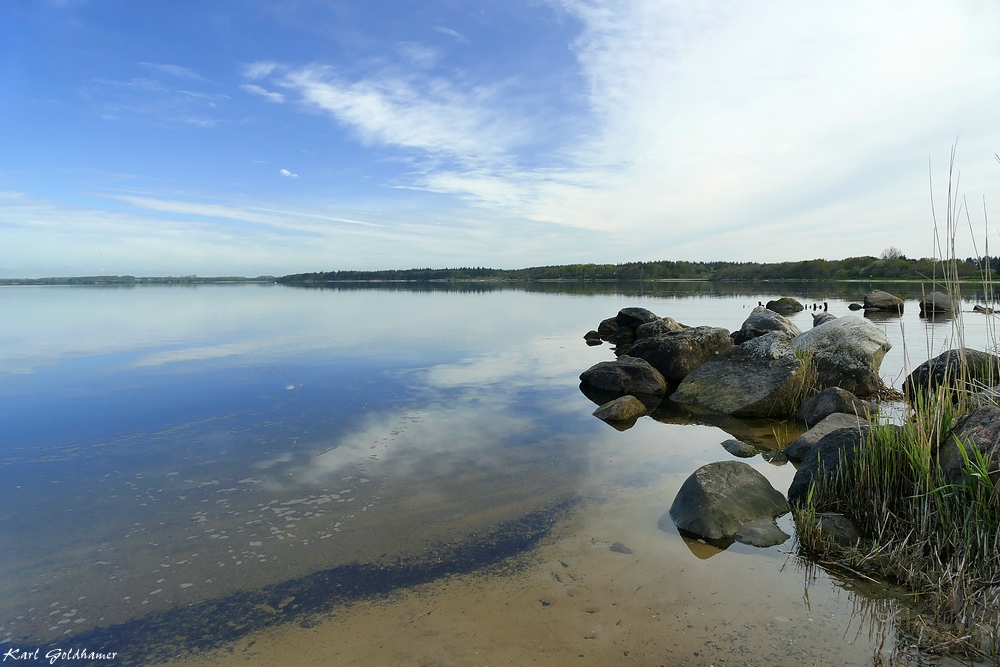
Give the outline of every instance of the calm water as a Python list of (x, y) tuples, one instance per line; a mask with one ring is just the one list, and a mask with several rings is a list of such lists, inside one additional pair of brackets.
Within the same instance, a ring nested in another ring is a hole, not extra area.
[[(626, 305), (639, 305), (687, 324), (738, 328), (758, 300), (794, 295), (805, 303), (827, 302), (830, 312), (842, 317), (870, 286), (715, 288), (702, 284), (642, 288), (427, 289), (300, 289), (269, 285), (132, 288), (0, 287), (5, 323), (0, 338), (0, 648), (84, 643), (128, 653), (135, 664), (164, 655), (158, 646), (205, 647), (275, 624), (274, 610), (293, 598), (299, 616), (329, 611), (332, 603), (369, 597), (522, 553), (579, 508), (685, 476), (703, 463), (729, 457), (718, 445), (734, 431), (775, 449), (798, 432), (792, 424), (756, 423), (752, 434), (732, 420), (706, 425), (682, 414), (662, 414), (622, 434), (590, 416), (595, 405), (578, 390), (578, 373), (613, 354), (606, 346), (588, 348), (581, 335)], [(894, 344), (881, 369), (886, 382), (900, 387), (903, 370), (950, 346), (953, 322), (918, 319), (914, 288), (888, 288), (908, 298), (905, 316), (877, 320)], [(767, 551), (734, 545), (717, 567), (756, 558), (785, 559), (792, 542)], [(986, 315), (964, 314), (966, 344), (983, 349), (993, 327)], [(759, 457), (749, 461), (783, 491), (795, 470)], [(681, 537), (638, 519), (631, 534), (681, 544)], [(713, 555), (694, 542), (686, 552), (694, 561)], [(808, 310), (790, 318), (804, 330), (812, 325)], [(801, 574), (790, 577), (793, 598), (801, 596)]]

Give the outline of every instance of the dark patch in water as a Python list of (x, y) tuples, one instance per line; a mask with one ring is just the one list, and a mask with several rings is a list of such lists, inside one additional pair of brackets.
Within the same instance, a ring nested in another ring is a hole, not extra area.
[[(393, 591), (426, 583), (445, 576), (469, 573), (501, 562), (534, 547), (571, 508), (576, 501), (570, 499), (501, 524), (486, 534), (468, 536), (458, 542), (437, 545), (421, 556), (384, 563), (350, 563), (251, 591), (239, 591), (222, 598), (201, 601), (106, 628), (99, 628), (50, 644), (39, 652), (43, 655), (49, 648), (84, 647), (89, 651), (115, 651), (118, 655), (114, 665), (139, 665), (156, 663), (195, 652), (213, 649), (279, 623), (298, 622), (306, 628), (315, 623), (315, 615), (329, 612), (341, 605), (385, 596)], [(75, 665), (109, 664), (107, 660), (93, 663), (73, 661)], [(16, 642), (23, 647), (30, 641)], [(46, 643), (31, 643), (32, 648)]]

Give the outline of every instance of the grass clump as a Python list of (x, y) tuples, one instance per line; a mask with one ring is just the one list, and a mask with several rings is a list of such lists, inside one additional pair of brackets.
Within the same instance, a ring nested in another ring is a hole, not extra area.
[[(902, 425), (874, 425), (849, 465), (841, 466), (839, 474), (815, 480), (804, 505), (795, 510), (800, 547), (814, 556), (860, 574), (900, 583), (916, 594), (920, 612), (902, 621), (901, 626), (913, 645), (931, 652), (960, 652), (997, 661), (1000, 656), (1000, 485), (990, 473), (990, 462), (978, 447), (953, 440), (964, 462), (960, 481), (949, 480), (940, 464), (939, 453), (948, 442), (965, 405), (953, 402), (953, 393), (943, 388), (930, 394), (920, 393), (914, 401), (912, 417)], [(853, 521), (866, 538), (852, 545), (837, 544), (820, 529), (821, 513), (840, 513)]]

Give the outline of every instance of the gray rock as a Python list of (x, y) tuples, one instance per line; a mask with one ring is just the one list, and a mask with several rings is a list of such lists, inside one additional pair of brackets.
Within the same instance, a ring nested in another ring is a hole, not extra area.
[(584, 339), (589, 341), (596, 339), (600, 341), (601, 335), (598, 331), (592, 330), (584, 334)]
[(874, 290), (865, 295), (863, 307), (866, 311), (870, 310), (902, 314), (904, 309), (904, 303), (902, 299), (882, 290)]
[(968, 348), (950, 349), (918, 366), (903, 383), (903, 392), (913, 400), (918, 391), (928, 393), (942, 386), (965, 391), (973, 391), (983, 387), (994, 386), (1000, 379), (1000, 357), (989, 353)]
[(735, 332), (731, 335), (735, 344), (739, 345), (753, 338), (775, 331), (787, 333), (793, 337), (802, 333), (800, 329), (784, 317), (776, 312), (765, 307), (759, 306), (753, 309), (739, 331)]
[(861, 304), (856, 303), (852, 303), (848, 305), (849, 310), (853, 311), (862, 310), (864, 306)]
[(836, 319), (835, 316), (827, 312), (820, 313), (816, 313), (812, 314), (813, 322), (813, 327), (816, 327), (826, 322)]
[(985, 306), (978, 304), (973, 307), (973, 312), (984, 314), (994, 314), (998, 311), (990, 307)]
[(857, 317), (844, 317), (827, 322), (806, 332), (795, 338), (795, 348), (801, 353), (811, 356), (811, 361), (818, 374), (818, 384), (823, 387), (838, 386), (854, 393), (860, 397), (873, 395), (883, 386), (878, 372), (884, 356), (891, 346), (887, 336), (882, 329), (868, 321)]
[(776, 300), (771, 300), (766, 304), (766, 308), (783, 315), (788, 314), (792, 314), (804, 310), (804, 306), (794, 298), (788, 297), (783, 297)]
[(845, 516), (837, 513), (820, 513), (816, 515), (817, 527), (822, 535), (843, 547), (853, 546), (862, 540), (862, 535), (855, 523)]
[(731, 454), (740, 458), (750, 458), (755, 456), (759, 453), (757, 449), (737, 439), (730, 439), (721, 443), (722, 447)]
[(663, 394), (666, 390), (666, 383), (662, 375), (646, 361), (631, 356), (623, 356), (613, 361), (600, 362), (585, 371), (580, 375), (580, 379), (583, 383), (599, 389), (630, 394)]
[(664, 376), (668, 383), (676, 385), (693, 370), (705, 362), (734, 347), (727, 329), (701, 326), (679, 330), (640, 339), (629, 349), (628, 355), (645, 359)]
[(647, 309), (638, 307), (628, 307), (620, 310), (615, 319), (620, 326), (630, 328), (634, 330), (643, 324), (657, 320), (659, 317)]
[(783, 451), (787, 459), (796, 462), (802, 461), (808, 457), (810, 451), (822, 438), (836, 430), (847, 428), (853, 428), (866, 433), (870, 425), (868, 421), (854, 414), (835, 413), (829, 415), (806, 432), (790, 443)]
[(788, 501), (794, 505), (802, 504), (806, 500), (810, 484), (816, 479), (827, 479), (834, 483), (836, 489), (844, 489), (849, 482), (847, 471), (842, 472), (842, 465), (846, 465), (848, 469), (852, 468), (857, 458), (857, 452), (862, 442), (862, 430), (856, 426), (836, 430), (824, 436), (809, 450), (798, 469), (788, 490)]
[(608, 318), (601, 322), (597, 330), (600, 337), (605, 340), (611, 341), (613, 336), (617, 334), (622, 328), (617, 322), (616, 318)]
[(734, 533), (733, 537), (736, 541), (753, 546), (763, 548), (785, 543), (791, 537), (780, 529), (773, 518), (763, 517), (751, 521), (743, 525)]
[(671, 317), (665, 317), (640, 325), (636, 330), (636, 339), (640, 339), (673, 331), (677, 331), (686, 328)]
[[(990, 478), (995, 484), (1000, 478), (1000, 408), (993, 406), (985, 406), (977, 409), (962, 419), (956, 426), (949, 438), (939, 451), (939, 462), (946, 477), (952, 484), (962, 484), (968, 481), (965, 463), (965, 456), (975, 459), (972, 453), (974, 447), (985, 460)], [(966, 451), (963, 457), (962, 447)]]
[(806, 380), (804, 363), (796, 355), (792, 340), (786, 333), (773, 332), (745, 342), (731, 351), (703, 364), (686, 376), (670, 398), (673, 402), (695, 404), (725, 414), (746, 417), (778, 417), (792, 414), (797, 407)]
[(681, 487), (670, 508), (669, 514), (679, 529), (710, 539), (719, 539), (734, 536), (742, 526), (756, 519), (777, 517), (789, 511), (788, 504), (779, 492), (774, 489), (763, 475), (747, 464), (739, 461), (721, 461), (703, 466), (690, 475)]
[(602, 405), (593, 412), (593, 416), (607, 422), (616, 421), (625, 421), (635, 419), (646, 412), (646, 407), (640, 400), (633, 396), (629, 395), (625, 395)]
[(954, 314), (956, 309), (953, 301), (947, 294), (935, 291), (928, 294), (923, 297), (920, 302), (920, 317), (927, 317), (937, 315), (950, 316)]
[(852, 393), (839, 387), (828, 387), (819, 393), (806, 399), (801, 405), (796, 413), (796, 418), (810, 426), (818, 423), (828, 416), (835, 413), (845, 413), (857, 415), (865, 418), (874, 413), (876, 409), (873, 403), (859, 399)]

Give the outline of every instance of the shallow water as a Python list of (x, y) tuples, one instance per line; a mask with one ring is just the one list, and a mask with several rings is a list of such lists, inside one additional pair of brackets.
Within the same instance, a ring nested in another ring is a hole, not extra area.
[[(875, 645), (870, 617), (892, 613), (883, 592), (862, 594), (789, 556), (793, 543), (761, 550), (735, 545), (722, 553), (657, 526), (683, 479), (699, 465), (731, 457), (719, 445), (734, 424), (660, 412), (622, 433), (589, 416), (595, 405), (577, 389), (579, 372), (613, 355), (607, 347), (587, 348), (581, 335), (626, 305), (639, 305), (689, 324), (738, 328), (756, 302), (788, 294), (844, 317), (869, 286), (789, 288), (668, 284), (631, 291), (629, 287), (500, 289), (301, 289), (261, 285), (133, 288), (0, 287), (7, 325), (0, 337), (0, 532), (0, 636), (4, 650), (73, 645), (118, 652), (118, 664), (141, 664), (179, 654), (253, 642), (254, 650), (230, 655), (271, 661), (298, 645), (296, 663), (330, 660), (328, 641), (337, 642), (338, 664), (477, 664), (476, 649), (493, 664), (582, 664), (633, 659), (638, 664), (711, 664), (715, 659), (757, 664), (869, 664)], [(953, 323), (920, 321), (912, 300), (903, 316), (878, 320), (895, 345), (883, 364), (883, 378), (899, 387), (903, 370), (948, 347)], [(761, 421), (753, 443), (775, 449), (798, 433), (796, 426)], [(990, 336), (990, 318), (968, 312), (964, 318), (967, 345), (983, 348)], [(783, 490), (795, 470), (757, 457), (748, 461)], [(808, 310), (792, 318), (803, 330), (812, 324)], [(429, 599), (434, 612), (416, 617)]]

